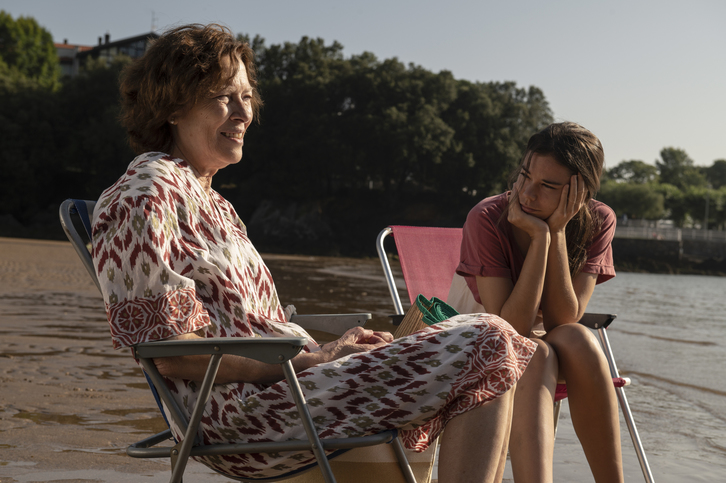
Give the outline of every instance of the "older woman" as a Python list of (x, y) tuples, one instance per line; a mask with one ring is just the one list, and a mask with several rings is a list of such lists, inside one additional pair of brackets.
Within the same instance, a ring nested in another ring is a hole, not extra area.
[[(389, 333), (353, 328), (336, 341), (320, 347), (301, 327), (287, 321), (268, 270), (248, 238), (245, 227), (230, 204), (211, 188), (212, 176), (220, 169), (241, 160), (245, 134), (261, 103), (257, 90), (252, 51), (223, 27), (191, 25), (174, 29), (157, 40), (143, 58), (128, 67), (122, 79), (123, 121), (134, 149), (140, 153), (120, 179), (102, 194), (93, 217), (93, 257), (102, 287), (114, 346), (120, 348), (146, 341), (214, 337), (248, 337), (307, 336), (310, 343), (293, 361), (321, 437), (341, 437), (398, 428), (405, 447), (423, 451), (445, 426), (439, 472), (441, 481), (493, 481), (501, 479), (513, 399), (511, 390), (529, 362), (535, 346), (495, 315), (462, 315), (394, 342)], [(202, 438), (208, 443), (305, 437), (279, 368), (240, 357), (224, 357), (202, 425)], [(314, 462), (312, 454), (279, 454), (199, 458), (202, 462), (222, 472), (238, 476), (274, 477)], [(205, 365), (199, 357), (155, 360), (162, 375), (167, 378), (182, 407), (190, 411), (197, 397), (195, 381), (201, 381)]]

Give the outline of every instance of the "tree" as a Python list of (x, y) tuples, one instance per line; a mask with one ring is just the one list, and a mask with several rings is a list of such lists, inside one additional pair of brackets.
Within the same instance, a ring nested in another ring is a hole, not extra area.
[[(703, 228), (708, 228), (703, 224), (711, 224), (712, 220), (719, 221), (719, 210), (722, 206), (723, 202), (721, 198), (721, 193), (717, 190), (710, 189), (705, 187), (690, 187), (683, 191), (682, 204), (689, 217), (694, 223), (698, 223)], [(708, 219), (706, 221), (706, 215), (708, 215)]]
[(471, 204), (471, 198), (482, 197), (506, 189), (508, 175), (515, 169), (523, 154), (528, 138), (534, 133), (552, 122), (552, 113), (542, 91), (534, 86), (527, 89), (518, 88), (514, 82), (494, 83), (472, 83), (461, 79), (457, 84), (457, 97), (441, 116), (454, 131), (452, 143), (445, 157), (446, 170), (441, 174), (441, 183), (445, 183), (447, 196), (464, 190), (470, 195), (466, 201)]
[(405, 66), (396, 59), (388, 59), (379, 63), (370, 54), (364, 58), (353, 60), (354, 72), (346, 83), (346, 98), (350, 107), (342, 112), (343, 141), (352, 147), (357, 159), (356, 163), (364, 175), (367, 170), (370, 183), (380, 186), (389, 202), (395, 204), (403, 193), (415, 191), (435, 191), (443, 155), (448, 148), (454, 133), (441, 117), (442, 112), (456, 96), (456, 83), (451, 73), (445, 71), (436, 74), (414, 65)]
[(58, 101), (54, 94), (31, 79), (25, 79), (22, 83), (3, 86), (0, 91), (0, 170), (3, 174), (0, 178), (0, 214), (11, 214), (21, 223), (27, 222), (39, 211), (51, 203), (54, 184), (61, 169), (58, 153), (60, 139), (56, 128), (60, 119)]
[(624, 182), (643, 184), (655, 181), (658, 175), (658, 170), (655, 166), (639, 160), (631, 160), (627, 161), (623, 161), (607, 171), (607, 177), (612, 180)]
[(119, 96), (117, 79), (121, 68), (128, 59), (118, 58), (111, 67), (107, 67), (103, 61), (91, 61), (81, 75), (65, 80), (60, 90), (51, 91), (30, 78), (24, 78), (20, 83), (0, 84), (0, 130), (2, 137), (0, 144), (0, 169), (4, 174), (0, 179), (0, 214), (12, 214), (16, 220), (24, 224), (31, 222), (34, 216), (51, 206), (57, 207), (62, 200), (70, 195), (81, 198), (95, 199), (119, 177), (134, 155), (126, 143), (125, 134), (118, 121)]
[(714, 189), (718, 189), (726, 185), (726, 159), (719, 159), (714, 161), (713, 165), (703, 169), (703, 173), (707, 181)]
[(48, 31), (40, 26), (35, 19), (28, 17), (19, 17), (16, 21), (5, 11), (0, 10), (0, 65), (6, 74), (16, 72), (37, 82), (43, 87), (56, 88), (60, 77), (60, 67), (52, 36)]
[(671, 147), (666, 147), (660, 151), (661, 160), (656, 160), (656, 167), (658, 168), (661, 182), (673, 185), (680, 189), (685, 189), (689, 187), (701, 187), (706, 185), (705, 178), (694, 165), (693, 161), (684, 150)]
[(117, 56), (109, 66), (104, 59), (90, 59), (78, 76), (66, 80), (57, 95), (62, 117), (57, 122), (59, 135), (63, 141), (61, 149), (62, 157), (63, 176), (78, 186), (76, 197), (84, 196), (95, 199), (120, 176), (133, 157), (133, 152), (126, 141), (126, 133), (118, 121), (120, 109), (120, 98), (118, 81), (121, 70), (131, 59), (126, 56)]
[(654, 185), (654, 189), (663, 196), (664, 200), (665, 214), (665, 218), (671, 219), (677, 227), (682, 227), (689, 215), (689, 214), (684, 202), (684, 192), (676, 186), (664, 183)]
[(618, 216), (627, 215), (631, 218), (653, 220), (661, 219), (665, 215), (664, 202), (664, 195), (655, 191), (651, 185), (634, 183), (620, 183), (610, 181), (602, 183), (598, 198), (612, 208)]
[(259, 88), (265, 102), (258, 125), (253, 125), (248, 133), (249, 147), (245, 152), (245, 181), (238, 176), (234, 182), (254, 190), (263, 185), (268, 185), (266, 196), (276, 197), (309, 198), (312, 192), (324, 196), (333, 194), (340, 183), (345, 184), (344, 175), (350, 150), (340, 142), (340, 114), (344, 98), (340, 86), (351, 67), (343, 58), (341, 45), (336, 42), (327, 46), (322, 39), (312, 39), (305, 37), (297, 44), (289, 43), (265, 47), (263, 39), (257, 37), (253, 42), (256, 48)]

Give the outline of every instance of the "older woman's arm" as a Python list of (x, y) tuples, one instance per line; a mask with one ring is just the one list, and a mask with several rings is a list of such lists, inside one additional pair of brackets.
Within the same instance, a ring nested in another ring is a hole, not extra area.
[[(377, 332), (365, 329), (361, 327), (356, 327), (348, 331), (337, 340), (322, 346), (320, 351), (311, 353), (302, 353), (293, 358), (292, 363), (296, 373), (319, 364), (332, 361), (350, 354), (368, 351), (385, 345), (393, 340), (392, 334), (385, 332)], [(244, 357), (229, 355), (224, 355), (214, 383), (223, 383), (243, 382), (269, 384), (277, 382), (283, 379), (282, 367), (277, 364), (268, 364)], [(199, 381), (203, 381), (210, 356), (184, 356), (180, 357), (158, 358), (153, 361), (162, 375), (171, 378), (178, 378)], [(201, 339), (198, 335), (191, 333), (178, 336), (171, 339)]]

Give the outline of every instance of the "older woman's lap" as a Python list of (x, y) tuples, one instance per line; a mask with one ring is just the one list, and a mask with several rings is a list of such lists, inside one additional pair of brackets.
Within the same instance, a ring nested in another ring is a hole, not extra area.
[[(449, 420), (503, 394), (513, 386), (524, 370), (532, 354), (532, 343), (514, 333), (510, 326), (497, 317), (486, 314), (469, 314), (456, 317), (369, 352), (354, 354), (329, 363), (316, 366), (297, 374), (314, 421), (323, 439), (376, 433), (388, 429), (399, 429), (403, 443), (408, 448), (422, 451), (436, 438)], [(217, 409), (217, 417), (208, 419), (204, 429), (205, 441), (214, 442), (257, 440), (274, 440), (306, 437), (284, 381), (239, 400), (229, 401)], [(228, 473), (257, 469), (256, 475), (274, 476), (290, 469), (307, 465), (315, 461), (309, 453), (261, 455), (255, 458), (235, 456), (228, 461), (219, 458), (206, 462)]]

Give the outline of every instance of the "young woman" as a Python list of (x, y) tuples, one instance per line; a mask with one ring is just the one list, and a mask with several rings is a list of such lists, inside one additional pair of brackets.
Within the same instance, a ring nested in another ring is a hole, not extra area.
[[(552, 463), (554, 443), (553, 401), (557, 381), (566, 381), (573, 424), (597, 483), (623, 481), (617, 401), (606, 360), (594, 335), (586, 328), (576, 323), (584, 313), (595, 286), (615, 276), (611, 246), (616, 219), (612, 209), (592, 198), (598, 190), (604, 159), (602, 144), (594, 134), (576, 123), (556, 123), (531, 136), (521, 164), (511, 181), (512, 191), (484, 199), (471, 210), (465, 223), (458, 274), (465, 295), (484, 306), (485, 310), (506, 320), (521, 334), (536, 341), (538, 349), (517, 388), (509, 451), (516, 482), (552, 482)], [(455, 308), (471, 311), (461, 307), (460, 302), (450, 299)]]

